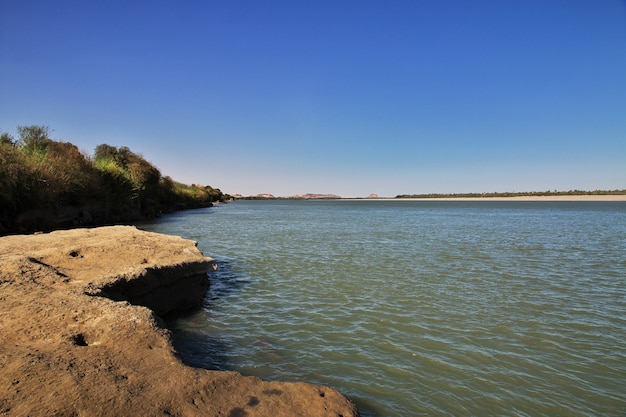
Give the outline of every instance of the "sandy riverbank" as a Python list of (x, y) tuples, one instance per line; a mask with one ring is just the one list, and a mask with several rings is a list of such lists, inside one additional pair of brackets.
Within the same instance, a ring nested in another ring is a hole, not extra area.
[(354, 199), (346, 198), (341, 200), (395, 201), (535, 201), (539, 202), (544, 201), (612, 201), (626, 201), (626, 195), (574, 195), (568, 196), (527, 196), (505, 197), (458, 197), (430, 198), (389, 198), (367, 199)]
[(133, 227), (118, 226), (53, 232), (48, 234), (7, 236), (0, 239), (0, 416), (122, 416), (133, 415), (190, 417), (205, 416), (289, 417), (296, 416), (357, 417), (359, 412), (347, 398), (332, 388), (297, 382), (268, 382), (234, 372), (197, 369), (183, 365), (172, 344), (169, 332), (155, 313), (187, 309), (198, 305), (208, 282), (206, 273), (214, 269), (215, 262), (201, 253), (192, 241), (176, 237), (140, 231)]

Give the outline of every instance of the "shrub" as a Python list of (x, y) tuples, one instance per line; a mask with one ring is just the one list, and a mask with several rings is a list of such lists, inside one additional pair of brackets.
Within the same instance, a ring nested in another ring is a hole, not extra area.
[(176, 182), (169, 177), (162, 177), (158, 168), (125, 146), (119, 148), (105, 144), (96, 146), (93, 159), (85, 155), (72, 143), (50, 140), (48, 126), (18, 126), (18, 141), (7, 133), (0, 134), (0, 234), (19, 229), (18, 216), (30, 211), (43, 211), (53, 217), (65, 206), (81, 207), (89, 204), (99, 206), (102, 213), (98, 222), (113, 223), (127, 220), (140, 216), (155, 216), (159, 211), (206, 206), (225, 197), (218, 189), (196, 185), (190, 186)]

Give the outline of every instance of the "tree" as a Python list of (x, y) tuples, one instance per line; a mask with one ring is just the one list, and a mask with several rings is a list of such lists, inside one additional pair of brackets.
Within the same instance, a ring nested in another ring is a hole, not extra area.
[(0, 145), (13, 145), (15, 144), (15, 140), (14, 139), (9, 133), (5, 132), (3, 132), (0, 136)]
[(95, 148), (94, 155), (95, 160), (107, 159), (115, 161), (119, 150), (115, 147), (107, 144), (100, 144)]
[(48, 146), (52, 141), (49, 137), (50, 129), (46, 126), (30, 125), (32, 126), (18, 126), (17, 129), (19, 137), (18, 146), (29, 152), (44, 151), (46, 150)]

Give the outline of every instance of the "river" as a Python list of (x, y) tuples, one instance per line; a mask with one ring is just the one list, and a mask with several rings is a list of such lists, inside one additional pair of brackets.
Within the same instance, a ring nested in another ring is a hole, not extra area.
[(140, 227), (146, 230), (178, 235), (197, 241), (202, 252), (218, 261), (219, 270), (210, 275), (211, 284), (202, 311), (170, 322), (177, 348), (188, 364), (209, 369), (232, 370), (270, 380), (301, 381), (332, 386), (354, 400), (364, 417), (453, 415), (457, 416), (622, 415), (626, 414), (626, 202), (407, 201), (345, 200), (275, 201), (242, 201), (170, 215)]

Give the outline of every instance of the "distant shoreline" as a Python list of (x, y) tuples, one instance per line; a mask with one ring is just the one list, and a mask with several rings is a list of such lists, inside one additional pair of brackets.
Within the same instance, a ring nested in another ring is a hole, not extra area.
[(576, 201), (602, 202), (615, 201), (619, 202), (626, 201), (626, 193), (619, 195), (566, 195), (544, 196), (523, 196), (501, 197), (435, 197), (413, 198), (376, 198), (372, 199), (362, 198), (342, 198), (342, 200), (355, 200), (378, 201), (519, 201), (535, 201), (537, 202), (560, 201), (564, 202), (569, 201), (575, 202)]

